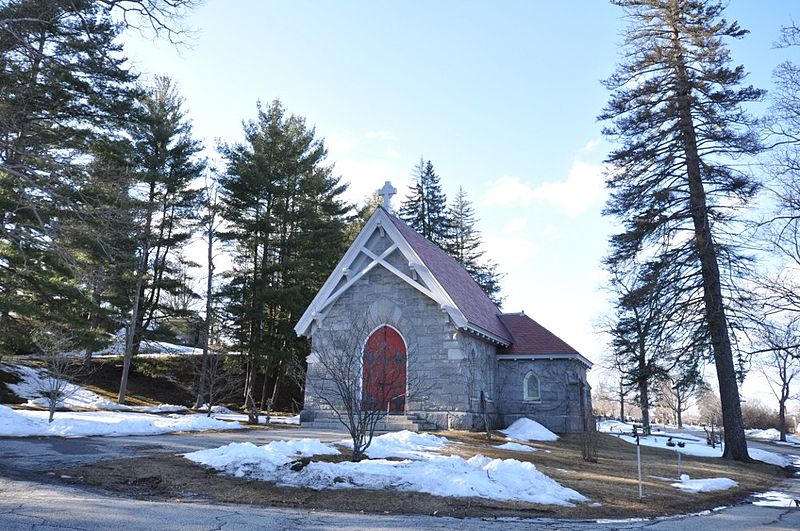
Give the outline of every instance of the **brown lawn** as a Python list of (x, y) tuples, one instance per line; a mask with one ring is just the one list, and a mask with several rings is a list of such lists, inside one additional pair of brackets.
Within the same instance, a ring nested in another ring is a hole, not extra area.
[[(430, 514), (456, 516), (494, 516), (588, 518), (649, 517), (693, 512), (738, 502), (753, 492), (769, 489), (787, 476), (786, 472), (774, 466), (758, 463), (730, 463), (721, 459), (682, 457), (683, 472), (695, 479), (726, 476), (740, 483), (736, 488), (708, 493), (688, 494), (670, 486), (666, 479), (678, 476), (675, 452), (642, 447), (644, 499), (639, 500), (636, 473), (636, 447), (601, 433), (598, 443), (598, 463), (589, 463), (582, 460), (580, 442), (577, 436), (567, 436), (554, 443), (529, 443), (538, 450), (532, 453), (498, 450), (495, 446), (507, 440), (496, 434), (489, 442), (482, 433), (452, 432), (439, 433), (458, 443), (448, 446), (444, 452), (469, 457), (476, 455), (533, 462), (538, 469), (563, 485), (574, 489), (590, 499), (573, 507), (546, 506), (520, 502), (505, 502), (473, 498), (449, 498), (409, 492), (344, 489), (319, 491), (278, 486), (269, 483), (225, 476), (176, 456), (161, 456), (144, 459), (125, 459), (59, 471), (57, 475), (72, 476), (68, 481), (107, 489), (138, 497), (161, 499), (201, 499), (216, 502), (382, 513)], [(327, 457), (326, 461), (343, 459)]]

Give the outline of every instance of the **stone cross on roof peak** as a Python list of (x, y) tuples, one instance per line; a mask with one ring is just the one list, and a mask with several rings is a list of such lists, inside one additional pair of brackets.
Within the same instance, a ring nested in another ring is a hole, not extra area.
[(392, 213), (391, 197), (397, 193), (397, 190), (391, 185), (390, 181), (386, 181), (384, 185), (377, 193), (383, 198), (383, 207), (390, 213)]

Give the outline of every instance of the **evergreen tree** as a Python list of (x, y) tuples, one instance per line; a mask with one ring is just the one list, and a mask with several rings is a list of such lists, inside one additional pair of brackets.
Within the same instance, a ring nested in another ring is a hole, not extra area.
[(410, 185), (408, 193), (400, 208), (399, 217), (417, 232), (439, 246), (444, 247), (448, 236), (447, 201), (439, 183), (439, 179), (430, 160), (426, 161), (421, 157), (419, 162), (414, 169), (414, 182)]
[[(121, 27), (113, 21), (108, 10), (96, 2), (85, 0), (16, 0), (0, 4), (0, 171), (0, 335), (3, 352), (13, 352), (30, 348), (28, 330), (44, 323), (62, 325), (88, 340), (86, 315), (92, 312), (92, 297), (85, 292), (83, 264), (70, 227), (92, 225), (91, 199), (82, 197), (88, 180), (93, 147), (100, 139), (115, 139), (128, 114), (133, 77), (125, 67), (117, 40)], [(79, 339), (79, 346), (88, 346), (87, 342)]]
[(346, 230), (348, 243), (352, 243), (366, 223), (378, 207), (382, 205), (383, 201), (377, 190), (366, 196), (360, 204), (355, 205), (354, 209), (355, 211), (348, 221)]
[(467, 199), (466, 192), (460, 186), (458, 193), (446, 211), (447, 225), (447, 236), (444, 242), (444, 250), (465, 268), (486, 293), (497, 305), (501, 305), (502, 299), (499, 295), (500, 289), (499, 281), (503, 276), (497, 272), (495, 263), (485, 259), (480, 235), (476, 228), (477, 221), (471, 202)]
[(615, 0), (631, 21), (625, 35), (625, 58), (605, 84), (613, 93), (602, 118), (614, 122), (604, 133), (622, 145), (607, 157), (612, 169), (606, 180), (611, 193), (605, 212), (622, 220), (624, 231), (612, 237), (610, 262), (646, 262), (648, 257), (671, 265), (670, 275), (661, 276), (665, 299), (679, 307), (671, 311), (678, 317), (700, 325), (690, 337), (710, 343), (719, 383), (725, 431), (725, 457), (737, 460), (749, 459), (743, 428), (736, 370), (730, 336), (731, 285), (722, 283), (741, 275), (747, 264), (725, 238), (738, 206), (745, 205), (758, 189), (756, 182), (727, 161), (759, 150), (755, 137), (747, 128), (751, 121), (742, 109), (742, 104), (759, 99), (763, 91), (742, 84), (746, 74), (741, 66), (732, 68), (724, 39), (742, 37), (746, 32), (736, 24), (720, 19), (724, 8), (719, 2), (695, 0)]
[(197, 157), (203, 146), (192, 137), (191, 123), (185, 116), (182, 99), (169, 78), (157, 77), (154, 85), (139, 102), (131, 133), (134, 142), (133, 159), (137, 179), (132, 194), (139, 202), (140, 229), (135, 236), (137, 242), (131, 315), (128, 328), (119, 397), (120, 403), (124, 403), (131, 358), (138, 353), (140, 343), (146, 332), (158, 324), (157, 320), (177, 314), (164, 300), (164, 293), (178, 293), (185, 289), (179, 277), (180, 267), (177, 262), (182, 248), (191, 238), (201, 205), (202, 190), (193, 186), (193, 181), (201, 177), (206, 163)]
[[(344, 215), (348, 209), (340, 200), (345, 188), (324, 164), (326, 150), (321, 140), (316, 139), (314, 129), (308, 129), (303, 118), (294, 115), (286, 116), (281, 102), (275, 101), (265, 109), (258, 105), (258, 118), (245, 124), (245, 143), (222, 146), (221, 151), (227, 162), (227, 173), (220, 178), (222, 213), (228, 229), (219, 236), (234, 246), (234, 267), (224, 292), (229, 317), (234, 323), (234, 335), (240, 343), (248, 364), (244, 396), (252, 421), (256, 421), (255, 381), (259, 373), (270, 376), (275, 387), (293, 358), (300, 358), (308, 348), (305, 340), (296, 337), (293, 327), (345, 249)], [(261, 395), (266, 397), (267, 390), (264, 384)]]

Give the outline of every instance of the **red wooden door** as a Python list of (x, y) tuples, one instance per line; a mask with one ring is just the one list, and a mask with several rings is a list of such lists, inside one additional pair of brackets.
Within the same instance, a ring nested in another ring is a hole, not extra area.
[(363, 408), (370, 410), (378, 410), (396, 412), (403, 412), (405, 405), (406, 379), (406, 358), (407, 354), (405, 344), (399, 333), (389, 326), (382, 326), (369, 337), (365, 346), (363, 372)]

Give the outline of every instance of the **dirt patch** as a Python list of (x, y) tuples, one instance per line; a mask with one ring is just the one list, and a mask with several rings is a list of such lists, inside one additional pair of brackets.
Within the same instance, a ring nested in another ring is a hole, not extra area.
[(456, 517), (483, 516), (576, 518), (647, 517), (686, 513), (736, 503), (755, 491), (768, 489), (784, 479), (786, 472), (766, 464), (732, 464), (722, 460), (683, 457), (683, 472), (694, 478), (730, 477), (740, 484), (731, 490), (694, 494), (687, 494), (669, 485), (663, 478), (675, 477), (677, 472), (674, 452), (643, 447), (644, 500), (638, 500), (635, 447), (606, 435), (600, 436), (599, 463), (586, 463), (581, 458), (581, 448), (577, 437), (568, 436), (555, 443), (531, 443), (538, 450), (533, 453), (504, 451), (493, 447), (505, 441), (499, 437), (487, 442), (481, 435), (459, 432), (446, 432), (446, 436), (460, 444), (450, 445), (445, 452), (470, 457), (478, 453), (487, 456), (533, 462), (537, 468), (563, 485), (574, 489), (591, 499), (574, 507), (549, 506), (519, 502), (506, 502), (474, 498), (437, 497), (422, 493), (349, 489), (316, 491), (311, 489), (285, 487), (266, 482), (226, 476), (177, 456), (165, 456), (110, 461), (59, 471), (59, 475), (71, 476), (68, 482), (106, 489), (133, 497), (159, 499), (202, 499), (215, 502), (393, 514), (431, 514)]
[[(153, 405), (161, 403), (168, 404), (186, 405), (194, 403), (194, 395), (190, 385), (191, 379), (174, 367), (170, 366), (159, 367), (164, 371), (161, 376), (152, 366), (151, 360), (142, 358), (135, 360), (129, 375), (126, 399), (126, 405)], [(117, 399), (122, 371), (122, 358), (117, 358), (94, 360), (92, 373), (84, 378), (79, 378), (76, 382), (99, 395), (113, 400)], [(176, 361), (168, 360), (180, 368), (185, 361), (181, 359)], [(176, 372), (180, 377), (175, 378)]]

